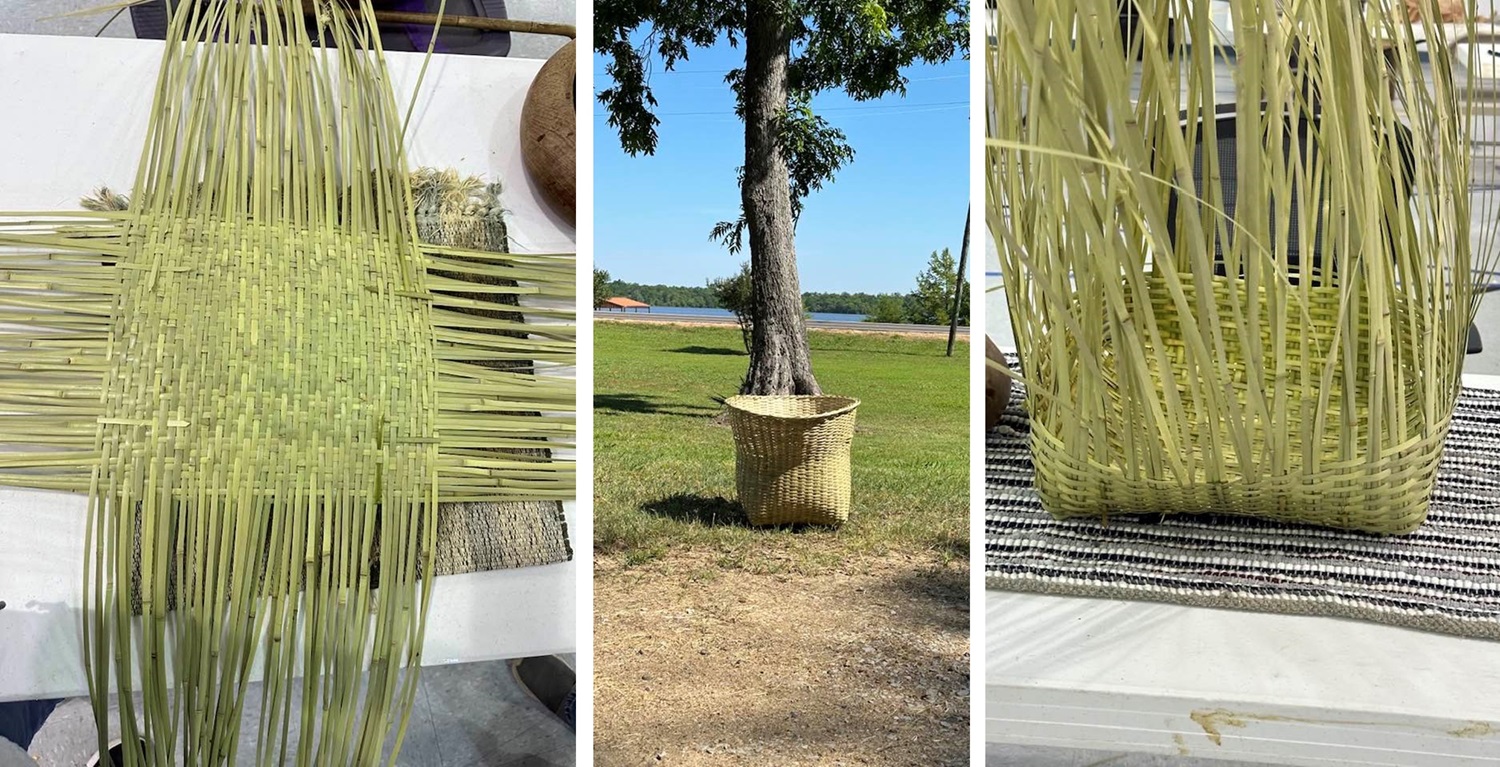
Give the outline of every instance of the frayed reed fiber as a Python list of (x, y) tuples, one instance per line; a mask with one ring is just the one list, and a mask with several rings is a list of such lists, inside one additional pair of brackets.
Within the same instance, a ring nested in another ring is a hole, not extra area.
[[(987, 57), (990, 96), (987, 152), (988, 212), (1027, 386), (1038, 486), (1045, 508), (1060, 517), (1148, 512), (1241, 513), (1391, 534), (1411, 530), (1423, 520), (1456, 396), (1467, 331), (1480, 297), (1472, 281), (1494, 261), (1494, 215), (1471, 226), (1470, 132), (1475, 116), (1431, 3), (1414, 26), (1397, 0), (1350, 3), (1303, 0), (1231, 0), (1237, 50), (1224, 51), (1206, 0), (1142, 0), (1132, 39), (1121, 39), (1117, 0), (999, 0)], [(1221, 137), (1214, 93), (1225, 67), (1232, 71), (1236, 123), (1232, 139)], [(1419, 37), (1431, 53), (1430, 82), (1418, 60)], [(1215, 148), (1229, 140), (1233, 168)]]
[[(527, 324), (523, 319), (573, 320), (572, 309), (508, 306), (496, 317), (492, 296), (573, 300), (573, 258), (419, 245), (398, 114), (368, 3), (320, 2), (311, 23), (290, 0), (212, 0), (179, 5), (163, 58), (149, 134), (128, 206), (103, 193), (88, 212), (0, 214), (0, 431), (0, 482), (90, 493), (83, 630), (90, 694), (101, 723), (111, 694), (118, 693), (123, 732), (126, 765), (281, 764), (374, 764), (398, 754), (415, 693), (430, 592), (436, 509), (440, 502), (561, 500), (573, 497), (573, 468), (538, 446), (568, 447), (575, 422), (573, 381), (547, 373), (549, 365), (573, 363), (571, 324)], [(251, 673), (265, 677), (253, 754), (239, 754), (240, 723)], [(494, 366), (494, 362), (527, 360), (524, 371)]]

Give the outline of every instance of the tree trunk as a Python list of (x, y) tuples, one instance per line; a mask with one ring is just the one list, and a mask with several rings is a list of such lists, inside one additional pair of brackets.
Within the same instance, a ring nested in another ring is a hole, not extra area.
[(752, 336), (750, 363), (741, 394), (821, 394), (811, 368), (794, 242), (794, 225), (788, 169), (779, 139), (780, 117), (787, 104), (787, 67), (791, 38), (782, 0), (748, 0), (745, 36), (746, 64), (743, 99), (746, 134), (742, 201), (749, 237), (752, 278)]

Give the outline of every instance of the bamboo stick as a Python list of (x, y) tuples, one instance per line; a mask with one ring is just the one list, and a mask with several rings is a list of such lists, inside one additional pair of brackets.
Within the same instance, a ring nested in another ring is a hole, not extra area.
[[(373, 10), (373, 17), (382, 24), (412, 24), (428, 26), (435, 26), (441, 17), (441, 25), (487, 31), (524, 33), (566, 37), (572, 39), (576, 37), (576, 27), (569, 24), (446, 14), (440, 15), (428, 13), (384, 10)], [(320, 0), (303, 0), (305, 13), (315, 13)]]

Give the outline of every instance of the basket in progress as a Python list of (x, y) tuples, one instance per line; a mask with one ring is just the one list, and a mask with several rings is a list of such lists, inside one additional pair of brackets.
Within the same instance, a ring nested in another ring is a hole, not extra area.
[[(1338, 355), (1328, 355), (1339, 307), (1337, 289), (1309, 290), (1308, 327), (1284, 339), (1284, 361), (1269, 376), (1282, 379), (1286, 392), (1269, 418), (1252, 415), (1248, 423), (1207, 409), (1204, 383), (1186, 380), (1196, 366), (1167, 289), (1148, 279), (1149, 303), (1139, 311), (1157, 318), (1159, 341), (1146, 342), (1138, 360), (1129, 360), (1112, 337), (1098, 361), (1109, 401), (1089, 419), (1070, 419), (1052, 409), (1069, 406), (1040, 398), (1033, 401), (1032, 443), (1039, 496), (1049, 512), (1060, 518), (1138, 512), (1208, 512), (1242, 514), (1382, 533), (1406, 532), (1419, 526), (1425, 516), (1452, 407), (1435, 414), (1430, 426), (1412, 393), (1420, 389), (1418, 370), (1407, 361), (1389, 372), (1408, 393), (1405, 403), (1385, 401), (1398, 421), (1383, 422), (1393, 414), (1370, 411), (1375, 380), (1367, 360), (1358, 357), (1350, 369)], [(1271, 318), (1273, 303), (1266, 295), (1245, 296), (1242, 281), (1214, 276), (1210, 301), (1221, 322), (1227, 369), (1219, 372), (1230, 384), (1220, 405), (1230, 413), (1252, 410), (1252, 389), (1271, 387), (1254, 360), (1272, 342), (1270, 328), (1293, 326), (1300, 317)], [(1172, 386), (1181, 405), (1180, 421), (1156, 429), (1146, 406), (1128, 394), (1136, 387), (1120, 377), (1143, 374), (1157, 393)], [(1263, 335), (1244, 339), (1229, 319), (1237, 306), (1254, 317)], [(1353, 335), (1369, 343), (1369, 318), (1361, 315)], [(1370, 443), (1372, 428), (1384, 448), (1377, 452), (1360, 449)], [(1190, 303), (1199, 303), (1191, 285), (1183, 290)], [(1127, 459), (1104, 463), (1099, 455)], [(1126, 456), (1146, 457), (1144, 467)], [(1150, 456), (1165, 459), (1153, 467)]]
[[(0, 484), (87, 494), (79, 644), (96, 721), (103, 727), (117, 701), (127, 764), (372, 764), (395, 760), (416, 698), (444, 504), (561, 502), (574, 497), (574, 469), (549, 448), (572, 444), (575, 383), (557, 370), (573, 365), (575, 259), (571, 255), (494, 253), (487, 237), (463, 247), (427, 243), (439, 228), (451, 237), (481, 221), (416, 195), (409, 175), (404, 126), (368, 1), (206, 0), (177, 5), (167, 39), (208, 41), (164, 45), (146, 137), (128, 204), (95, 205), (92, 210), (0, 214)], [(263, 703), (243, 710), (252, 668), (264, 669)], [(449, 188), (467, 212), (470, 193)]]
[(726, 402), (736, 447), (736, 484), (739, 498), (752, 525), (809, 524), (838, 525), (848, 519), (851, 499), (850, 454), (859, 400), (836, 396), (740, 396), (730, 397)]
[[(1044, 507), (1058, 518), (1140, 513), (1239, 513), (1390, 535), (1410, 531), (1424, 520), (1459, 384), (1463, 356), (1478, 297), (1472, 278), (1493, 258), (1493, 224), (1470, 225), (1470, 118), (1439, 44), (1429, 73), (1419, 63), (1415, 39), (1439, 40), (1444, 32), (1431, 18), (1410, 27), (1389, 0), (1374, 0), (1363, 17), (1355, 4), (1230, 2), (1236, 26), (1265, 29), (1265, 35), (1239, 35), (1235, 57), (1205, 55), (1218, 43), (1208, 0), (1141, 0), (1149, 29), (1121, 37), (1113, 0), (1050, 0), (1035, 4), (1001, 0), (989, 50), (988, 214), (1026, 382), (1037, 487)], [(1072, 44), (1037, 43), (1068, 29)], [(1140, 71), (1137, 81), (1106, 73)]]

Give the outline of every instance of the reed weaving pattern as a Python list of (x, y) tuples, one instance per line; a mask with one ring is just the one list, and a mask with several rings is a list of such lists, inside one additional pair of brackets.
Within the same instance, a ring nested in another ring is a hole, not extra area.
[[(1391, 0), (1351, 3), (1229, 1), (1235, 48), (1230, 52), (1210, 0), (1140, 0), (1140, 24), (1122, 37), (1116, 0), (1000, 0), (990, 28), (987, 160), (988, 215), (1027, 389), (1037, 488), (1043, 507), (1059, 519), (1145, 513), (1232, 513), (1390, 535), (1409, 533), (1425, 520), (1456, 401), (1470, 325), (1500, 249), (1495, 221), (1472, 186), (1474, 136), (1494, 125), (1475, 105), (1479, 53), (1446, 45), (1455, 36), (1428, 7), (1414, 24)], [(1236, 86), (1225, 102), (1217, 91), (1225, 77)]]
[[(496, 366), (505, 359), (571, 364), (573, 329), (568, 324), (530, 325), (522, 320), (571, 321), (573, 310), (518, 305), (487, 313), (497, 295), (572, 300), (574, 264), (570, 255), (519, 255), (419, 244), (398, 112), (368, 4), (316, 3), (316, 15), (304, 16), (301, 2), (216, 0), (181, 6), (169, 35), (167, 45), (156, 90), (152, 122), (127, 210), (4, 215), (0, 228), (0, 482), (90, 494), (84, 604), (85, 661), (97, 718), (104, 722), (110, 694), (118, 691), (127, 764), (371, 764), (396, 757), (417, 687), (439, 503), (557, 501), (574, 497), (573, 468), (542, 447), (567, 446), (573, 429), (574, 385), (539, 366)], [(239, 728), (252, 666), (265, 676), (255, 755), (239, 754)]]

